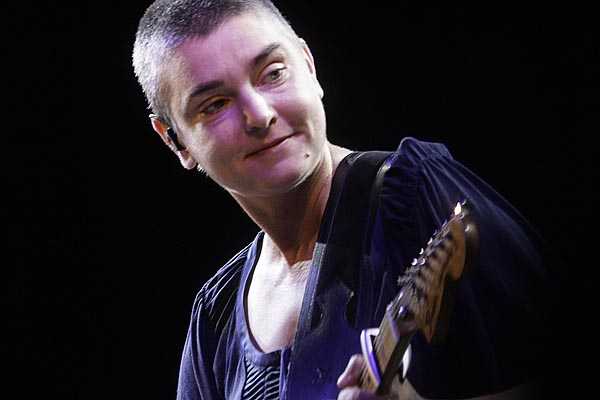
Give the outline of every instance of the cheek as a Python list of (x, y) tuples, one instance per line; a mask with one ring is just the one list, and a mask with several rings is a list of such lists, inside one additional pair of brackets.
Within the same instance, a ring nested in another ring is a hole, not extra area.
[(293, 88), (289, 91), (290, 95), (286, 98), (281, 110), (285, 113), (286, 118), (295, 126), (304, 125), (308, 124), (310, 129), (314, 133), (319, 133), (324, 127), (325, 115), (323, 106), (319, 92), (316, 89), (314, 82), (308, 78), (295, 84)]
[(190, 145), (190, 149), (195, 160), (199, 163), (202, 168), (210, 174), (221, 169), (223, 164), (233, 156), (235, 148), (235, 144), (233, 137), (231, 124), (228, 120), (223, 123), (200, 131), (193, 132)]

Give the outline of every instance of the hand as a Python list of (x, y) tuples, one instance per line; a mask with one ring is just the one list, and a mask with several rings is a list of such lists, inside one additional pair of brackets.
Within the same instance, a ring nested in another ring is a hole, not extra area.
[(356, 354), (351, 357), (347, 366), (343, 373), (338, 377), (337, 385), (341, 390), (338, 396), (338, 400), (403, 400), (422, 399), (416, 392), (410, 383), (406, 379), (402, 385), (398, 379), (394, 379), (389, 393), (383, 396), (378, 396), (369, 391), (359, 388), (358, 384), (361, 371), (365, 364), (365, 360), (361, 354)]
[(364, 357), (360, 354), (356, 354), (351, 357), (347, 366), (343, 373), (338, 377), (337, 385), (341, 390), (338, 396), (338, 400), (378, 400), (399, 399), (391, 393), (385, 396), (378, 396), (373, 393), (366, 390), (362, 390), (358, 385), (361, 371), (365, 365)]

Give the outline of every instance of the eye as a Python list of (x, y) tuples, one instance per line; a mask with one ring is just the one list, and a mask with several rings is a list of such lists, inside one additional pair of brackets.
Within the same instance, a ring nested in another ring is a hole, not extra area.
[(211, 102), (206, 106), (202, 108), (201, 109), (200, 113), (204, 116), (211, 116), (218, 113), (220, 111), (229, 103), (229, 100), (224, 98), (220, 98), (220, 99)]
[(277, 83), (284, 80), (287, 76), (287, 67), (281, 65), (283, 64), (277, 64), (281, 66), (273, 69), (272, 69), (265, 74), (261, 80), (261, 83), (266, 84), (272, 84)]

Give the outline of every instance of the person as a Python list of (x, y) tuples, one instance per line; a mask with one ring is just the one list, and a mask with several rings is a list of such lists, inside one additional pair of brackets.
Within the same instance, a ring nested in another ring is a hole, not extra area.
[(133, 51), (133, 67), (153, 113), (149, 117), (153, 129), (185, 168), (205, 174), (228, 192), (260, 229), (255, 239), (205, 282), (195, 299), (181, 363), (177, 399), (329, 399), (384, 398), (359, 387), (358, 373), (364, 366), (358, 336), (362, 329), (377, 326), (398, 289), (396, 280), (438, 226), (442, 224), (457, 201), (468, 200), (480, 228), (480, 246), (476, 266), (459, 283), (446, 339), (441, 343), (430, 343), (417, 333), (411, 340), (411, 358), (385, 398), (465, 398), (510, 392), (535, 379), (544, 349), (543, 287), (547, 276), (540, 251), (541, 240), (520, 213), (480, 178), (452, 157), (446, 146), (406, 137), (394, 153), (358, 152), (332, 144), (326, 135), (326, 117), (322, 100), (324, 93), (310, 48), (269, 0), (156, 0), (140, 20)]

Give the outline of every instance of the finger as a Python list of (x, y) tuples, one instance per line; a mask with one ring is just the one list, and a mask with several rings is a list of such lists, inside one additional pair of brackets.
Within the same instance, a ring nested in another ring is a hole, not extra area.
[(347, 388), (346, 388), (340, 391), (340, 392), (337, 399), (340, 400), (359, 400), (360, 392), (361, 392), (359, 388), (355, 386)]
[(347, 366), (343, 373), (338, 377), (337, 385), (340, 389), (348, 386), (352, 386), (357, 384), (359, 380), (360, 374), (364, 365), (364, 357), (360, 354), (356, 354), (351, 357)]
[(344, 389), (340, 392), (338, 396), (338, 400), (382, 400), (389, 399), (386, 397), (379, 397), (372, 393), (362, 390), (355, 386), (349, 387)]

